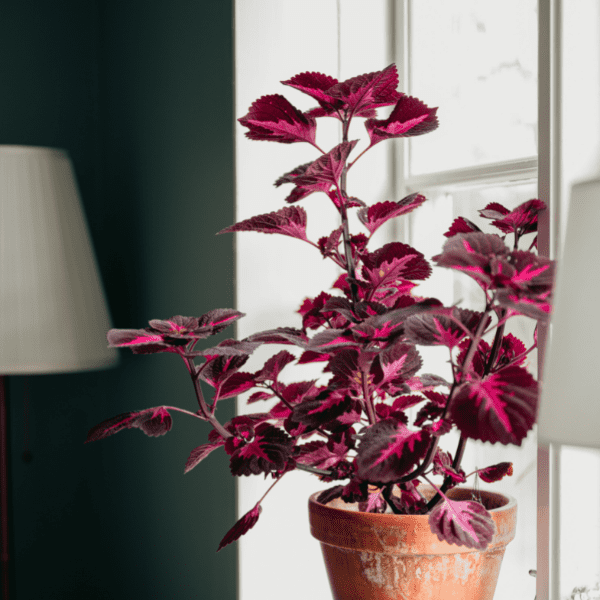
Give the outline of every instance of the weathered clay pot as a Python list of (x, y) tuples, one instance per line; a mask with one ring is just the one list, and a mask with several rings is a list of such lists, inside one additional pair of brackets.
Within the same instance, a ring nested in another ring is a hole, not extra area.
[[(323, 505), (316, 502), (317, 493), (309, 498), (309, 518), (312, 535), (320, 541), (334, 600), (492, 600), (495, 590), (506, 545), (515, 537), (517, 503), (512, 497), (490, 492), (480, 491), (481, 501), (491, 513), (496, 526), (496, 532), (491, 543), (485, 551), (479, 551), (441, 541), (430, 531), (427, 515), (406, 515), (363, 513), (358, 511), (356, 505), (348, 504), (339, 499)], [(470, 489), (453, 489), (448, 496), (459, 500), (472, 498)], [(420, 489), (426, 496), (433, 491)]]

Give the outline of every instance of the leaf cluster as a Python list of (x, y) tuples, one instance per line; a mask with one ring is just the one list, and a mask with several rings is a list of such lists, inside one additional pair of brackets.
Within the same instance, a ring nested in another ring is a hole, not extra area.
[[(535, 198), (512, 210), (493, 202), (479, 212), (496, 233), (487, 232), (463, 217), (450, 224), (441, 253), (432, 258), (433, 265), (462, 272), (480, 285), (482, 302), (477, 310), (444, 305), (437, 299), (418, 296), (418, 283), (430, 277), (433, 267), (423, 254), (399, 240), (371, 249), (371, 237), (388, 220), (409, 214), (427, 200), (421, 193), (369, 205), (347, 194), (346, 175), (362, 154), (350, 160), (357, 142), (347, 140), (350, 121), (362, 117), (370, 143), (363, 154), (382, 140), (426, 134), (438, 127), (436, 109), (397, 91), (398, 77), (395, 65), (341, 82), (322, 73), (304, 72), (282, 83), (314, 98), (319, 106), (303, 113), (279, 94), (260, 97), (240, 120), (249, 139), (288, 143), (310, 143), (321, 156), (282, 175), (274, 185), (293, 185), (284, 208), (241, 221), (220, 232), (255, 232), (285, 235), (309, 244), (342, 270), (331, 290), (304, 300), (299, 309), (300, 326), (265, 331), (200, 350), (197, 342), (223, 330), (244, 315), (232, 309), (218, 309), (196, 318), (179, 316), (151, 322), (142, 330), (112, 329), (107, 336), (111, 347), (127, 347), (139, 354), (165, 352), (180, 354), (191, 377), (199, 406), (196, 412), (165, 406), (120, 415), (91, 429), (87, 441), (105, 438), (123, 429), (137, 427), (149, 435), (162, 435), (171, 428), (171, 411), (185, 412), (213, 425), (207, 441), (192, 450), (184, 470), (190, 471), (215, 450), (224, 449), (234, 476), (263, 475), (277, 481), (294, 469), (306, 470), (335, 485), (320, 495), (322, 503), (338, 497), (358, 504), (361, 511), (428, 514), (432, 531), (447, 542), (484, 549), (495, 533), (491, 516), (480, 503), (450, 500), (445, 492), (468, 479), (460, 464), (467, 440), (520, 445), (537, 420), (538, 384), (524, 365), (532, 348), (505, 331), (505, 323), (516, 314), (543, 321), (550, 314), (554, 263), (535, 254), (535, 238), (526, 251), (519, 248), (523, 238), (537, 231), (538, 216), (545, 204)], [(307, 238), (307, 211), (295, 204), (314, 192), (326, 195), (339, 215), (340, 226), (316, 242)], [(421, 372), (420, 346), (446, 346), (452, 370), (452, 381)], [(270, 401), (269, 408), (222, 423), (217, 418), (218, 402), (248, 391), (250, 405)], [(336, 118), (341, 122), (343, 141), (325, 153), (316, 144), (316, 126), (319, 118)], [(280, 375), (294, 364), (320, 363), (322, 378), (285, 384)], [(226, 535), (218, 549), (245, 534), (258, 521), (262, 499)], [(276, 351), (258, 371), (242, 370), (254, 348), (264, 345), (295, 347)], [(512, 474), (512, 464), (504, 462), (477, 471), (482, 480), (492, 482)], [(438, 442), (451, 431), (458, 431), (461, 439), (454, 453), (441, 450)], [(355, 209), (363, 232), (349, 232), (349, 211)], [(428, 502), (418, 488), (425, 481), (439, 492)], [(201, 380), (215, 391), (210, 401), (203, 398)], [(377, 108), (393, 106), (388, 118), (377, 120)], [(432, 477), (441, 476), (441, 483), (433, 485)]]

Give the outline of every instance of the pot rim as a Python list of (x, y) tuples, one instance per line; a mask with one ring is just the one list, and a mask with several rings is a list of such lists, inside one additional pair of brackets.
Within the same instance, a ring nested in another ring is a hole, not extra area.
[[(315, 504), (332, 511), (339, 511), (343, 513), (358, 513), (362, 515), (370, 515), (376, 517), (414, 517), (429, 518), (429, 513), (422, 515), (401, 515), (390, 513), (371, 513), (363, 512), (350, 508), (342, 508), (338, 506), (330, 506), (333, 501), (326, 504), (319, 503), (316, 498), (323, 492), (321, 490), (310, 495), (309, 500), (309, 504)], [(486, 509), (491, 513), (510, 510), (517, 505), (517, 500), (512, 496), (502, 493), (489, 490), (481, 490), (476, 490), (478, 494), (482, 494), (486, 496), (506, 500), (501, 505), (494, 508)], [(454, 493), (463, 491), (468, 493), (475, 488), (467, 487), (455, 487), (446, 494), (452, 499)], [(434, 490), (431, 486), (424, 485), (419, 488), (427, 491)], [(348, 503), (349, 506), (356, 506), (358, 503)]]
[[(311, 534), (322, 543), (340, 548), (357, 551), (398, 554), (458, 554), (482, 552), (469, 547), (455, 545), (439, 539), (431, 530), (429, 524), (429, 514), (419, 515), (399, 515), (391, 513), (368, 513), (317, 502), (316, 497), (322, 492), (316, 492), (309, 497), (309, 518)], [(476, 490), (483, 495), (504, 503), (499, 507), (488, 509), (494, 522), (496, 530), (493, 539), (485, 552), (503, 549), (515, 537), (516, 529), (517, 503), (515, 497), (486, 490)], [(463, 495), (470, 492), (472, 488), (454, 488), (454, 494)]]

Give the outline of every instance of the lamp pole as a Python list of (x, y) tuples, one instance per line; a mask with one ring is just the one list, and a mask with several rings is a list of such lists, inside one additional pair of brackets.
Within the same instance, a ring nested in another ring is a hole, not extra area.
[(2, 600), (9, 600), (9, 594), (10, 548), (9, 543), (9, 495), (8, 490), (9, 486), (8, 469), (8, 412), (7, 408), (8, 402), (6, 380), (6, 376), (0, 375), (0, 508), (1, 530), (1, 556), (0, 556), (2, 568), (1, 574), (2, 580)]

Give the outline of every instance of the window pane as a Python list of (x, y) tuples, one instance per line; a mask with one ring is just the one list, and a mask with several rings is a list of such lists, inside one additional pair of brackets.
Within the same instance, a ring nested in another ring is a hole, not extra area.
[(537, 0), (506, 0), (502, 2), (482, 2), (478, 0), (464, 0), (459, 4), (445, 0), (419, 0), (410, 4), (410, 35), (409, 52), (410, 92), (430, 106), (439, 106), (440, 129), (431, 134), (410, 142), (410, 175), (420, 174), (534, 156), (537, 152)]

